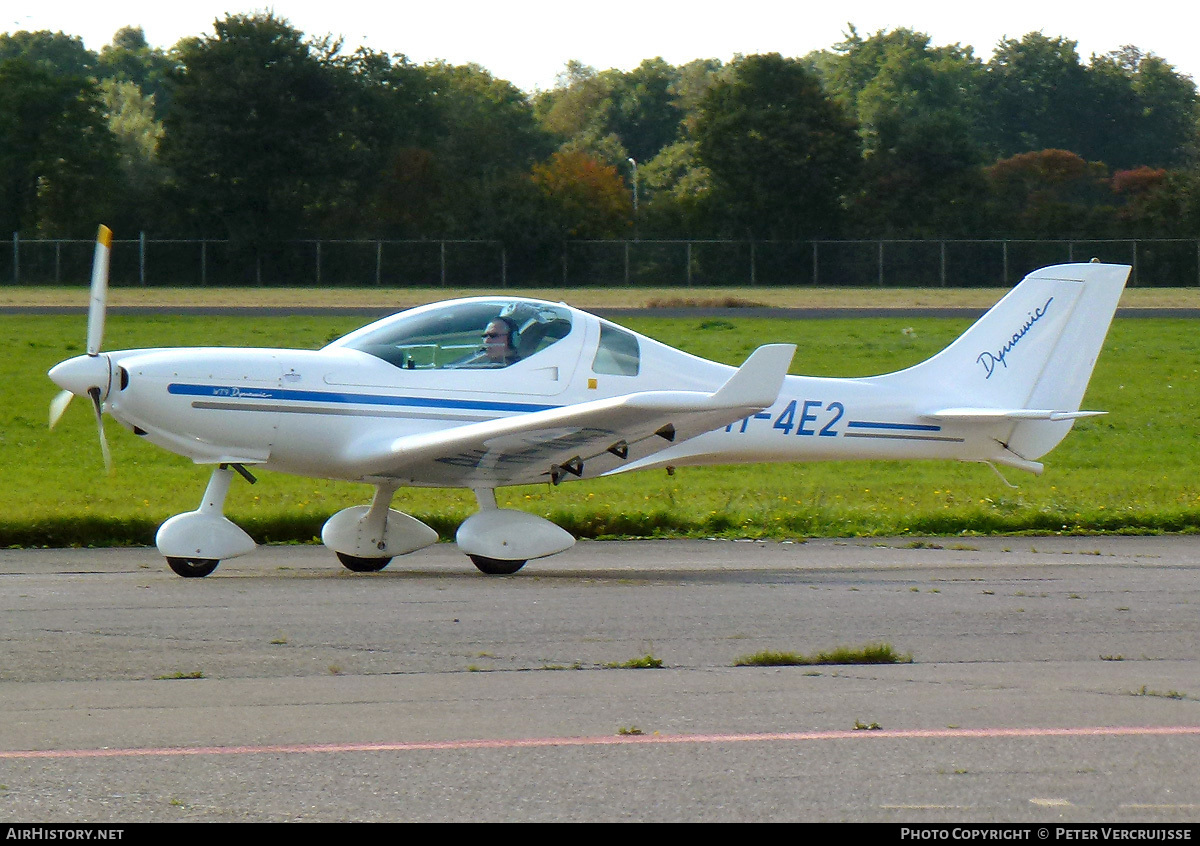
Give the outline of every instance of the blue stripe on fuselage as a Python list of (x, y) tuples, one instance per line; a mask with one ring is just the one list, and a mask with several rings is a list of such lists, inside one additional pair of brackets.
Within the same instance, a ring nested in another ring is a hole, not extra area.
[(268, 388), (173, 383), (168, 385), (168, 394), (226, 399), (282, 400), (340, 404), (351, 404), (508, 412), (530, 412), (552, 409), (560, 406), (527, 403), (397, 396)]
[(912, 424), (860, 421), (849, 421), (847, 425), (850, 428), (872, 428), (890, 430), (919, 431), (941, 431), (941, 425)]

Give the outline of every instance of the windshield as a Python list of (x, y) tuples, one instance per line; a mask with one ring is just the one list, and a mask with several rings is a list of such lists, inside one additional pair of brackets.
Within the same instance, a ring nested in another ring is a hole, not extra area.
[(503, 368), (532, 356), (568, 335), (572, 325), (569, 309), (542, 303), (498, 300), (462, 302), (398, 317), (348, 340), (341, 345), (368, 353), (405, 369)]

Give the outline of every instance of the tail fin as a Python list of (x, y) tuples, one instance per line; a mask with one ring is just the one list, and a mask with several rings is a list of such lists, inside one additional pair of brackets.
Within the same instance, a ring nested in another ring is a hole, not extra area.
[(1058, 444), (1069, 431), (1075, 418), (1092, 414), (1078, 410), (1131, 267), (1092, 263), (1050, 266), (1031, 273), (951, 345), (927, 361), (900, 372), (877, 378), (883, 383), (924, 393), (932, 404), (928, 416), (937, 419), (988, 422), (1007, 419), (1015, 423), (1004, 444), (1014, 466), (1027, 466)]

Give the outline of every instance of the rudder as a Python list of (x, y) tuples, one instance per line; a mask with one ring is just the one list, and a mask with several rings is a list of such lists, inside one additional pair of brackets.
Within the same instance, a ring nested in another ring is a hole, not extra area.
[[(1051, 366), (1044, 368), (1026, 401), (1026, 407), (1073, 411), (1079, 409), (1131, 268), (1127, 265), (1088, 264), (1059, 266), (1078, 270), (1084, 289), (1075, 308), (1076, 314), (1063, 330), (1050, 354)], [(1009, 450), (1027, 459), (1039, 458), (1059, 443), (1071, 429), (1074, 420), (1058, 421), (1033, 421), (1017, 424), (1008, 443)]]

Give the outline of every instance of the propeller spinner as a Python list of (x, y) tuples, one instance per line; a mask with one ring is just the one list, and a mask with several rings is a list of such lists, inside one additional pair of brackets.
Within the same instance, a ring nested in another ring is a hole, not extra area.
[(58, 364), (49, 371), (49, 377), (63, 389), (50, 403), (49, 424), (52, 429), (64, 413), (74, 395), (86, 395), (91, 399), (96, 420), (101, 448), (106, 470), (111, 472), (112, 461), (102, 422), (103, 401), (107, 398), (111, 382), (111, 362), (108, 356), (100, 353), (105, 324), (109, 263), (113, 232), (102, 224), (98, 232), (93, 264), (88, 320), (86, 355), (74, 357)]

